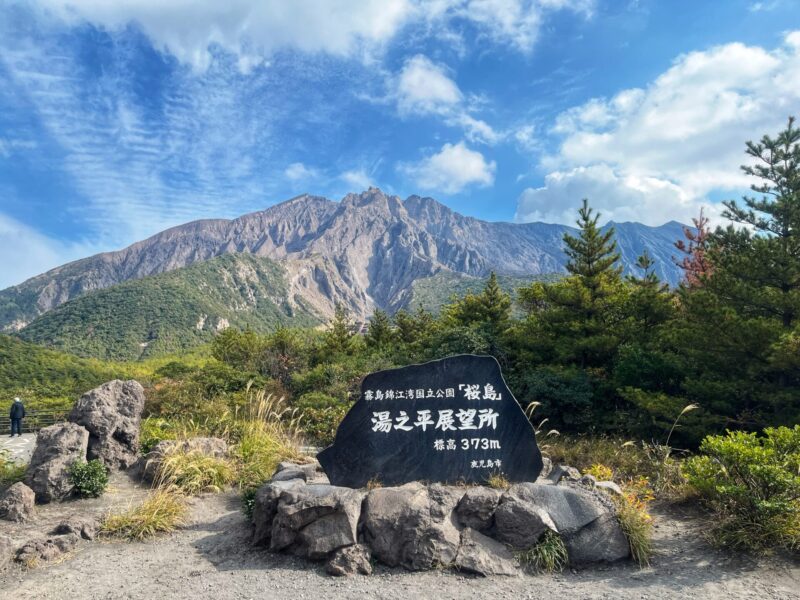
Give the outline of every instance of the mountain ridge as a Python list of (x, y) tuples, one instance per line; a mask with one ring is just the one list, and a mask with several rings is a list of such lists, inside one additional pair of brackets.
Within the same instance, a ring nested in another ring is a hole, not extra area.
[[(172, 227), (122, 249), (91, 256), (60, 266), (0, 292), (0, 330), (13, 331), (22, 329), (40, 315), (72, 299), (130, 280), (175, 270), (225, 254), (245, 253), (285, 263), (289, 293), (309, 297), (315, 313), (325, 316), (337, 302), (347, 307), (358, 318), (366, 317), (375, 307), (393, 311), (407, 303), (413, 282), (445, 270), (479, 278), (493, 271), (515, 277), (564, 272), (563, 234), (576, 229), (560, 224), (489, 222), (460, 214), (430, 197), (409, 196), (405, 201), (372, 188), (359, 194), (347, 194), (340, 202), (305, 193), (267, 208), (230, 219), (203, 219)], [(666, 281), (675, 285), (681, 273), (672, 261), (673, 243), (682, 236), (682, 225), (672, 222), (656, 228), (630, 222), (615, 225), (626, 272), (633, 272), (636, 258), (645, 247), (656, 258), (658, 274)]]

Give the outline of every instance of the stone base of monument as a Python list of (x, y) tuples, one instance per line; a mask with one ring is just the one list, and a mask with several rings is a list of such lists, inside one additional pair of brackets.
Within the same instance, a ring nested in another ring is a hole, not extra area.
[(331, 486), (317, 465), (295, 465), (283, 463), (271, 481), (258, 490), (253, 515), (255, 544), (268, 547), (271, 551), (291, 553), (310, 559), (328, 561), (328, 571), (335, 574), (369, 573), (371, 560), (416, 571), (448, 567), (483, 575), (512, 575), (520, 572), (516, 554), (535, 546), (548, 529), (555, 532), (564, 540), (571, 565), (616, 561), (630, 556), (629, 544), (618, 523), (613, 503), (605, 492), (558, 477), (513, 485), (506, 491), (480, 486), (456, 486), (413, 482), (401, 486), (359, 489)]

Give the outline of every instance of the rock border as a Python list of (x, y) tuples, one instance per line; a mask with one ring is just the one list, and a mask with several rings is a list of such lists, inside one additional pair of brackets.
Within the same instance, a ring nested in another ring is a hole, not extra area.
[(571, 565), (618, 561), (630, 557), (630, 545), (617, 520), (615, 505), (607, 493), (595, 489), (595, 481), (577, 482), (573, 468), (555, 467), (548, 478), (541, 478), (534, 483), (519, 483), (502, 490), (479, 486), (458, 486), (412, 482), (400, 486), (354, 489), (330, 485), (318, 464), (304, 465), (281, 463), (271, 480), (257, 490), (253, 514), (253, 543), (275, 552), (289, 553), (316, 561), (326, 561), (326, 571), (334, 575), (369, 574), (371, 561), (415, 571), (448, 568), (481, 575), (515, 575), (522, 571), (517, 555), (535, 546), (546, 531), (554, 531), (564, 541)]

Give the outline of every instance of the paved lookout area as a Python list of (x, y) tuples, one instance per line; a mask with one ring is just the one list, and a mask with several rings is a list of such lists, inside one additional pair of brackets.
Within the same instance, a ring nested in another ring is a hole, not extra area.
[(26, 463), (30, 461), (34, 446), (36, 437), (36, 433), (26, 433), (21, 436), (9, 437), (7, 432), (3, 432), (0, 436), (0, 451), (5, 450), (9, 451), (13, 459), (17, 461)]

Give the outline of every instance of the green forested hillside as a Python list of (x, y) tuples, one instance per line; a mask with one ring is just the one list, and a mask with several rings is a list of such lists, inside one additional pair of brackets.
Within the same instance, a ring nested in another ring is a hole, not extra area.
[(174, 271), (124, 283), (77, 298), (38, 318), (19, 333), (23, 339), (81, 356), (115, 360), (132, 360), (182, 351), (211, 340), (217, 331), (229, 326), (264, 332), (272, 330), (281, 325), (311, 325), (319, 322), (308, 308), (302, 305), (290, 305), (287, 301), (287, 287), (282, 267), (270, 260), (246, 254), (229, 254)]
[[(472, 277), (454, 272), (443, 271), (431, 277), (418, 280), (413, 283), (410, 300), (406, 303), (406, 307), (411, 310), (421, 308), (434, 314), (438, 314), (442, 307), (452, 302), (454, 298), (460, 298), (468, 294), (477, 294), (483, 290), (489, 278)], [(502, 290), (516, 300), (517, 290), (529, 285), (535, 281), (556, 281), (561, 275), (553, 274), (551, 275), (512, 276), (497, 275), (497, 280)], [(513, 307), (515, 314), (521, 309), (515, 300)]]
[(96, 360), (79, 358), (72, 355), (51, 350), (22, 341), (12, 337), (0, 334), (0, 395), (0, 402), (5, 403), (18, 394), (28, 402), (45, 398), (53, 405), (69, 405), (80, 394), (108, 380), (123, 376), (123, 368)]

